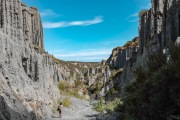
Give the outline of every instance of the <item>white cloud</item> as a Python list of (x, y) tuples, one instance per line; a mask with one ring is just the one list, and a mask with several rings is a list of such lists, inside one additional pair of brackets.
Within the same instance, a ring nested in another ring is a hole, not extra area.
[(138, 21), (138, 17), (139, 13), (137, 12), (138, 13), (134, 13), (128, 16), (126, 19), (128, 22), (137, 22)]
[(82, 58), (80, 57), (68, 58), (67, 61), (76, 61), (89, 62), (99, 62), (103, 60), (104, 59), (106, 59), (110, 56), (98, 56), (100, 57), (94, 56), (95, 57), (92, 56), (90, 57), (84, 57)]
[[(134, 13), (128, 16), (126, 19), (128, 22), (136, 22), (140, 19), (138, 18), (139, 12), (135, 13)], [(142, 9), (150, 9), (152, 5), (151, 3), (147, 3), (149, 4), (145, 3), (147, 4), (140, 7)]]
[(99, 16), (95, 17), (95, 18), (91, 20), (79, 21), (73, 21), (69, 22), (65, 21), (57, 22), (43, 22), (43, 27), (46, 28), (50, 28), (48, 29), (53, 28), (59, 28), (73, 26), (87, 26), (100, 23), (104, 21), (102, 17), (100, 16)]
[(140, 13), (135, 13), (129, 16), (130, 17), (138, 17), (138, 14)]
[[(135, 13), (131, 15), (126, 18), (128, 21), (129, 22), (137, 22), (139, 20), (138, 17), (139, 13)], [(146, 4), (147, 5), (140, 7), (143, 9), (150, 9), (152, 5), (153, 4), (150, 3)]]
[(77, 52), (63, 53), (65, 54), (60, 53), (62, 54), (54, 54), (55, 56), (60, 57), (75, 57), (82, 56), (80, 57), (91, 56), (106, 55), (111, 53), (111, 50), (107, 49), (84, 49), (86, 50), (82, 50)]
[(51, 17), (54, 16), (52, 17), (57, 17), (61, 15), (57, 13), (50, 9), (45, 9), (47, 10), (42, 10), (44, 11), (40, 12), (41, 17), (49, 17), (47, 16)]
[(107, 59), (110, 55), (112, 51), (112, 49), (108, 49), (103, 48), (99, 49), (86, 49), (78, 51), (70, 51), (58, 50), (50, 51), (50, 54), (52, 54), (56, 57), (62, 60), (71, 61), (79, 61), (94, 62), (101, 61), (103, 59)]
[(140, 19), (136, 18), (134, 19), (128, 20), (128, 22), (136, 22)]

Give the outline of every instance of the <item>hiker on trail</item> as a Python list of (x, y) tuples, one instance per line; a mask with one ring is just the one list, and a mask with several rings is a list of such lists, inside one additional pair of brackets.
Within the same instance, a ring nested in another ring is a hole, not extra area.
[(61, 102), (58, 106), (57, 110), (59, 113), (59, 117), (62, 118), (62, 107), (63, 107)]

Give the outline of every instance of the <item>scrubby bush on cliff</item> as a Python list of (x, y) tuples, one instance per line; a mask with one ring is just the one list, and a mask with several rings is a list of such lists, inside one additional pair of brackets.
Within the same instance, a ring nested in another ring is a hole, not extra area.
[(109, 80), (112, 80), (121, 73), (122, 73), (123, 69), (124, 68), (120, 68), (120, 69), (113, 71), (110, 77), (109, 76)]
[(112, 112), (116, 110), (120, 104), (121, 106), (122, 104), (122, 103), (121, 99), (117, 98), (116, 98), (112, 101), (107, 101), (106, 105), (106, 109), (108, 112)]
[(176, 46), (173, 46), (170, 50), (170, 59), (167, 61), (164, 56), (160, 51), (149, 58), (148, 67), (147, 71), (141, 67), (136, 70), (136, 74), (137, 76), (136, 81), (131, 84), (126, 88), (124, 103), (122, 107), (120, 107), (120, 111), (121, 117), (120, 119), (127, 120), (167, 120), (179, 120), (180, 112), (180, 67), (179, 69), (180, 63), (180, 45)]
[(53, 100), (53, 105), (52, 109), (51, 109), (53, 113), (55, 113), (59, 104), (62, 103), (63, 105), (63, 107), (65, 107), (69, 108), (71, 106), (71, 102), (70, 97), (67, 97), (63, 98), (58, 98), (57, 100)]
[(91, 94), (98, 94), (103, 87), (103, 83), (101, 82), (97, 82), (90, 87), (91, 89)]
[(80, 80), (76, 80), (74, 81), (75, 87), (84, 87), (84, 83)]
[(74, 83), (74, 85), (68, 85), (70, 84), (66, 81), (61, 81), (63, 80), (59, 81), (58, 85), (57, 86), (59, 89), (62, 95), (66, 96), (70, 96), (78, 98), (83, 99), (83, 96), (79, 94), (79, 90), (83, 91), (82, 92), (82, 94), (87, 94), (88, 92), (86, 87), (83, 83), (83, 82), (79, 80), (75, 80)]
[(62, 102), (63, 106), (69, 108), (71, 105), (71, 101), (69, 97), (65, 97), (67, 98), (64, 98)]
[(122, 105), (122, 103), (121, 99), (117, 98), (116, 98), (112, 101), (106, 101), (106, 102), (102, 99), (95, 104), (94, 107), (96, 111), (101, 112), (107, 111), (108, 112), (112, 112), (116, 110), (117, 110), (118, 106), (121, 105)]
[(106, 107), (105, 106), (105, 101), (102, 99), (101, 99), (95, 104), (94, 105), (94, 109), (99, 112), (103, 112), (104, 111)]
[(176, 116), (171, 115), (167, 120), (180, 120), (180, 115)]
[(61, 90), (64, 91), (67, 89), (68, 89), (68, 83), (66, 81), (60, 80), (58, 84), (58, 87), (61, 92)]
[(52, 105), (50, 105), (52, 113), (55, 113), (57, 110), (58, 105), (61, 103), (63, 104), (63, 107), (65, 107), (69, 108), (71, 106), (71, 102), (70, 97), (66, 97), (64, 98), (58, 98), (57, 100), (53, 100), (53, 101)]
[(114, 87), (110, 89), (104, 94), (111, 96), (117, 94), (118, 94), (118, 89), (117, 91)]
[(136, 40), (134, 44), (136, 45), (134, 46), (139, 46), (140, 43), (138, 39), (137, 42)]

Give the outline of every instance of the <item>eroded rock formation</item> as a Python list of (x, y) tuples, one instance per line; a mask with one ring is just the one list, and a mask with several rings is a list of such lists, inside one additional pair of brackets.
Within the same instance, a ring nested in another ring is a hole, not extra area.
[[(127, 52), (122, 52), (123, 47), (119, 47), (114, 49), (111, 56), (110, 57), (107, 61), (108, 65), (109, 63), (112, 68), (119, 68), (123, 67), (123, 72), (118, 75), (120, 76), (115, 77), (114, 80), (119, 82), (120, 93), (123, 94), (124, 90), (125, 85), (126, 86), (135, 80), (135, 76), (134, 72), (136, 67), (141, 66), (145, 67), (146, 69), (146, 63), (148, 59), (148, 56), (157, 51), (157, 50), (161, 50), (168, 58), (169, 54), (169, 49), (170, 45), (175, 43), (179, 43), (180, 31), (180, 1), (178, 0), (152, 0), (152, 8), (149, 10), (142, 10), (139, 14), (140, 19), (139, 28), (139, 47), (134, 51), (136, 51), (131, 57), (131, 52), (132, 50), (127, 47), (124, 50)], [(123, 60), (125, 63), (120, 62)], [(129, 53), (128, 51), (130, 51), (130, 55)]]
[(131, 41), (128, 41), (124, 46), (115, 48), (112, 51), (112, 53), (106, 62), (106, 64), (111, 65), (109, 66), (113, 69), (119, 69), (124, 67), (126, 63), (126, 61), (130, 60), (131, 59), (135, 56), (136, 56), (137, 52), (139, 48), (139, 38), (137, 37), (135, 38)]
[[(59, 91), (57, 88), (57, 82), (60, 80), (64, 80), (68, 78), (68, 67), (58, 64), (54, 58), (44, 51), (43, 34), (43, 30), (40, 15), (37, 8), (33, 7), (28, 8), (26, 5), (21, 3), (21, 0), (0, 0), (0, 63), (0, 95), (2, 99), (0, 99), (4, 110), (8, 109), (7, 111), (7, 115), (4, 115), (3, 111), (0, 111), (0, 114), (5, 117), (6, 120), (23, 120), (32, 118), (32, 113), (34, 113), (34, 120), (42, 117), (45, 119), (49, 119), (51, 116), (51, 107), (54, 99), (56, 99), (60, 96)], [(14, 113), (11, 111), (14, 111), (19, 117), (15, 118), (13, 117)]]

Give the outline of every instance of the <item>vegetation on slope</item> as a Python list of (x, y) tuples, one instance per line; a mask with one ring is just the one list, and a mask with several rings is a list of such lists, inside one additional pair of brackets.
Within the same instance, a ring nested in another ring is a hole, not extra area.
[(100, 100), (95, 104), (94, 105), (94, 109), (97, 111), (102, 112), (106, 112), (104, 111), (108, 112), (112, 112), (116, 111), (119, 105), (122, 105), (122, 103), (121, 99), (117, 98), (116, 98), (112, 101), (106, 101), (102, 99)]
[(98, 94), (103, 87), (104, 86), (102, 82), (96, 81), (98, 82), (96, 82), (91, 86), (89, 87), (91, 88), (90, 93), (91, 95)]
[(78, 93), (80, 89), (81, 90), (83, 91), (83, 94), (87, 94), (88, 92), (86, 87), (83, 82), (79, 80), (75, 80), (73, 85), (71, 85), (66, 81), (60, 80), (62, 81), (59, 81), (58, 85), (57, 85), (62, 95), (68, 96), (66, 95), (70, 96), (82, 99), (84, 97)]
[(70, 97), (65, 97), (64, 99), (60, 100), (59, 104), (60, 103), (62, 103), (64, 107), (70, 108), (69, 107), (71, 106), (71, 102)]
[(121, 68), (117, 70), (114, 70), (109, 78), (109, 80), (112, 80), (116, 77), (121, 73), (123, 72), (123, 68)]
[(137, 77), (135, 82), (126, 87), (125, 97), (123, 101), (124, 102), (123, 106), (120, 107), (120, 115), (122, 120), (180, 120), (180, 67), (179, 69), (180, 63), (180, 45), (176, 46), (171, 47), (170, 52), (170, 57), (168, 61), (161, 51), (149, 57), (148, 68), (148, 70), (146, 70), (141, 67), (140, 67), (136, 69), (136, 73)]
[(58, 105), (61, 103), (63, 104), (63, 107), (69, 108), (71, 106), (71, 102), (70, 97), (66, 97), (64, 98), (60, 98), (56, 100), (53, 100), (53, 105), (52, 103), (51, 109), (52, 113), (55, 113), (57, 110)]

